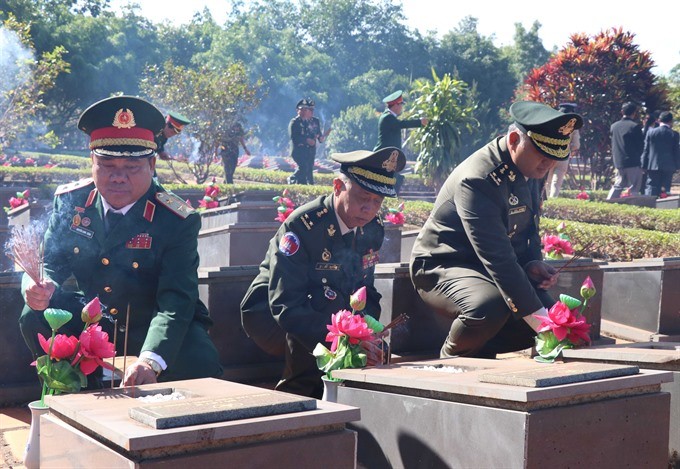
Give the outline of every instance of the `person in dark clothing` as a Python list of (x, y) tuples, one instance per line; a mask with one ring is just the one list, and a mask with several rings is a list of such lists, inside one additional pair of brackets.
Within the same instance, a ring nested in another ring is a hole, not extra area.
[(613, 162), (616, 174), (614, 183), (607, 196), (607, 200), (619, 197), (624, 189), (630, 195), (639, 195), (641, 187), (643, 172), (640, 159), (643, 150), (644, 140), (642, 125), (635, 120), (639, 109), (636, 104), (629, 102), (622, 105), (622, 118), (611, 125), (610, 131)]
[(646, 133), (641, 161), (642, 168), (647, 171), (645, 195), (659, 196), (663, 192), (670, 192), (674, 172), (680, 168), (680, 135), (672, 129), (673, 119), (671, 112), (666, 111), (659, 114), (659, 127), (651, 129)]
[(242, 146), (246, 155), (250, 155), (250, 152), (247, 147), (245, 141), (245, 133), (241, 123), (234, 123), (230, 129), (227, 138), (221, 145), (220, 153), (225, 175), (225, 183), (232, 184), (234, 183), (233, 177), (238, 162), (239, 150), (239, 146)]

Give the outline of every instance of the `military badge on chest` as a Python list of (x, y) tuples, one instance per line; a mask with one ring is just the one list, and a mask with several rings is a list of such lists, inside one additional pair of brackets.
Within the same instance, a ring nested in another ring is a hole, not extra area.
[(363, 256), (362, 257), (362, 266), (364, 270), (371, 268), (379, 262), (379, 256), (378, 252), (374, 252), (371, 248), (368, 253)]
[(92, 239), (94, 235), (93, 231), (87, 228), (90, 224), (90, 219), (81, 215), (85, 209), (81, 207), (75, 207), (75, 213), (72, 218), (72, 222), (70, 228), (71, 231), (81, 236), (83, 236), (89, 239)]
[(130, 239), (126, 244), (126, 248), (131, 249), (150, 249), (152, 242), (152, 237), (147, 233), (141, 233)]

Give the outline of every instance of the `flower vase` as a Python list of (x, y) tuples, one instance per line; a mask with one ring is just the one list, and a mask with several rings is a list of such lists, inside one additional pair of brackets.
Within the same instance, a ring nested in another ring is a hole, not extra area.
[(329, 402), (337, 402), (337, 393), (341, 380), (334, 380), (330, 379), (326, 376), (322, 376), (322, 380), (324, 387), (322, 398), (322, 400)]
[(23, 460), (27, 469), (38, 469), (40, 465), (40, 416), (49, 412), (49, 407), (44, 405), (43, 406), (39, 400), (27, 404), (31, 412), (31, 422), (30, 429), (25, 449)]

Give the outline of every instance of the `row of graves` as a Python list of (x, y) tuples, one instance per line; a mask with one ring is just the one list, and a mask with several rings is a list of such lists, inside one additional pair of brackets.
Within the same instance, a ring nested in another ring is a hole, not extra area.
[[(495, 360), (464, 358), (438, 359), (438, 352), (450, 323), (427, 309), (412, 287), (407, 262), (416, 232), (403, 232), (400, 226), (388, 226), (376, 273), (376, 286), (382, 297), (383, 325), (407, 314), (410, 320), (391, 330), (389, 338), (392, 359), (384, 366), (333, 371), (336, 381), (321, 401), (271, 390), (282, 372), (283, 360), (261, 351), (241, 329), (239, 305), (278, 226), (273, 192), (253, 191), (219, 201), (219, 206), (202, 211), (203, 227), (198, 238), (200, 294), (215, 323), (211, 331), (225, 371), (222, 378), (173, 382), (46, 397), (49, 410), (39, 418), (39, 467), (99, 467), (212, 467), (228, 463), (234, 467), (441, 468), (466, 467), (667, 467), (678, 462), (680, 443), (680, 258), (650, 259), (630, 262), (608, 263), (583, 258), (573, 261), (549, 261), (564, 267), (552, 294), (578, 297), (582, 283), (589, 276), (598, 290), (583, 313), (591, 327), (592, 346), (563, 351), (561, 359), (552, 364), (538, 363), (529, 352), (504, 356)], [(40, 387), (16, 323), (23, 305), (20, 292), (21, 272), (0, 272), (0, 406), (21, 403), (39, 397)], [(30, 208), (19, 214), (11, 213), (7, 224), (28, 223)], [(142, 398), (152, 395), (174, 396), (174, 400), (151, 402)], [(618, 344), (601, 332), (628, 340)], [(179, 194), (183, 198), (201, 197), (196, 194)]]

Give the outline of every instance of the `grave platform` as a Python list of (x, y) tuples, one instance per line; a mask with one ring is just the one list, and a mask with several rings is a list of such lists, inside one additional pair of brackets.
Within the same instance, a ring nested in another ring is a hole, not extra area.
[(594, 362), (627, 365), (632, 365), (648, 369), (671, 371), (674, 377), (674, 381), (662, 384), (661, 390), (670, 394), (670, 427), (668, 452), (670, 460), (674, 461), (675, 467), (680, 467), (680, 342), (645, 342), (591, 347), (575, 349), (568, 349), (563, 351), (564, 361)]
[[(263, 467), (291, 468), (314, 467), (322, 460), (334, 461), (334, 467), (354, 468), (356, 464), (356, 433), (346, 428), (346, 422), (360, 420), (360, 412), (358, 408), (293, 395), (231, 382), (208, 378), (47, 397), (50, 413), (41, 417), (40, 449), (40, 468), (91, 467), (95, 460), (98, 467), (172, 468), (203, 467)], [(156, 393), (169, 394), (174, 392), (184, 395), (186, 399), (163, 402), (144, 402), (137, 397)]]
[(345, 380), (338, 389), (337, 402), (362, 408), (362, 420), (351, 425), (359, 434), (358, 462), (370, 468), (407, 467), (447, 468), (476, 467), (532, 468), (542, 467), (665, 467), (668, 461), (667, 454), (670, 396), (659, 388), (674, 378), (670, 372), (640, 369), (636, 366), (576, 363), (540, 364), (529, 358), (497, 360), (454, 358), (401, 363), (377, 368), (339, 370), (333, 372), (334, 377)]

